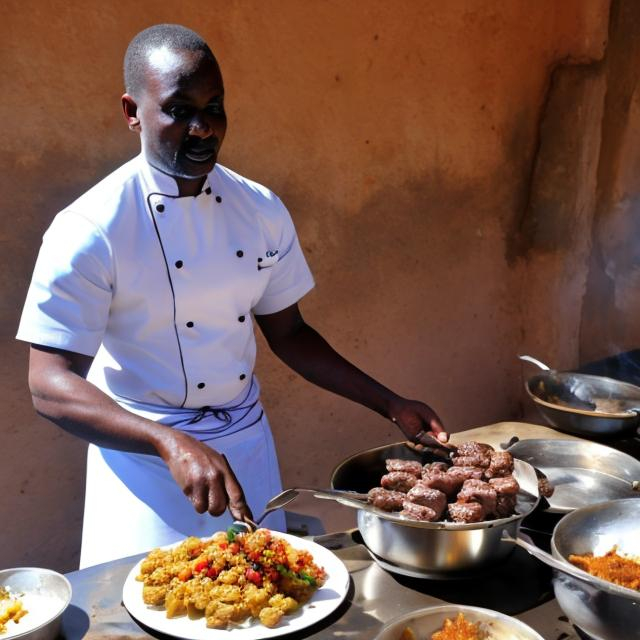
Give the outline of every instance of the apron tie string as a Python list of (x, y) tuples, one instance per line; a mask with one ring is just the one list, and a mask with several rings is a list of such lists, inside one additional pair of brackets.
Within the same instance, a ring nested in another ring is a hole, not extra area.
[[(252, 395), (255, 382), (253, 378), (243, 399), (235, 405), (223, 407), (214, 407), (207, 405), (194, 410), (195, 415), (179, 428), (183, 431), (192, 435), (203, 441), (211, 440), (231, 431), (234, 427), (240, 431), (253, 426), (261, 420), (264, 414), (262, 407), (256, 416), (254, 410), (259, 404), (259, 397), (245, 405), (246, 400)], [(195, 425), (210, 416), (212, 416), (220, 422), (211, 424), (204, 428), (200, 427), (192, 429), (188, 429), (188, 425)]]

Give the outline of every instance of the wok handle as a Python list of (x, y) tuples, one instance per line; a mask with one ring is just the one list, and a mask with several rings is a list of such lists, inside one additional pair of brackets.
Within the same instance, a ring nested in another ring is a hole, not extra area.
[(514, 538), (508, 534), (507, 530), (503, 530), (501, 539), (502, 541), (514, 544), (526, 550), (527, 552), (552, 568), (584, 581), (589, 579), (590, 575), (574, 566), (560, 561), (550, 554), (518, 537)]
[(547, 371), (551, 371), (551, 368), (537, 359), (531, 356), (527, 355), (519, 355), (518, 358), (524, 361), (529, 362), (537, 366), (542, 370)]

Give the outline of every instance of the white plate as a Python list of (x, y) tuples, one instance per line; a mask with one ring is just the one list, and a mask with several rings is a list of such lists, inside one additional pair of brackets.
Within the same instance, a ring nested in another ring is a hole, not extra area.
[[(331, 614), (342, 602), (346, 596), (349, 585), (349, 574), (344, 564), (335, 554), (314, 542), (279, 532), (273, 532), (274, 536), (289, 542), (294, 548), (308, 551), (312, 554), (314, 562), (325, 569), (327, 576), (325, 584), (316, 591), (311, 599), (293, 615), (285, 615), (279, 625), (274, 628), (267, 628), (255, 619), (250, 625), (231, 627), (227, 630), (207, 629), (205, 617), (193, 621), (186, 616), (168, 619), (165, 610), (151, 607), (144, 604), (142, 595), (143, 583), (135, 579), (140, 572), (141, 561), (135, 565), (128, 575), (123, 588), (123, 603), (131, 615), (138, 621), (156, 631), (187, 640), (221, 640), (225, 638), (235, 640), (256, 640), (256, 638), (271, 638), (297, 631), (317, 623)], [(164, 548), (168, 549), (179, 545), (178, 543)]]

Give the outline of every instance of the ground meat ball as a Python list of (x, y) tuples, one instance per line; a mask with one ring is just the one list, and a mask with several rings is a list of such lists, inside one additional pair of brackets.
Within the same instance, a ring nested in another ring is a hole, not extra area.
[(499, 495), (516, 495), (518, 492), (520, 487), (517, 481), (513, 476), (510, 475), (505, 477), (493, 478), (489, 479), (489, 484), (494, 488)]
[(403, 504), (403, 509), (400, 513), (401, 516), (405, 516), (418, 521), (434, 521), (438, 519), (436, 512), (428, 506), (420, 505), (407, 500)]
[(481, 454), (485, 454), (489, 453), (494, 450), (492, 446), (485, 443), (481, 443), (473, 441), (469, 441), (461, 444), (457, 447), (457, 456), (467, 456)]
[(503, 477), (512, 474), (514, 469), (513, 457), (509, 452), (503, 451), (498, 452), (492, 452), (490, 458), (490, 463), (488, 467), (485, 471), (485, 477), (490, 478)]
[(484, 509), (480, 503), (475, 502), (465, 503), (457, 502), (448, 504), (448, 511), (451, 518), (454, 522), (474, 523), (483, 521), (485, 517), (485, 513)]
[(496, 509), (497, 493), (488, 483), (481, 480), (470, 479), (465, 481), (462, 488), (458, 494), (458, 502), (479, 502), (483, 507), (487, 516), (495, 513)]
[(548, 478), (544, 477), (538, 477), (538, 487), (540, 495), (546, 498), (548, 498), (552, 496), (555, 490), (554, 486), (550, 482)]
[(467, 467), (455, 466), (448, 469), (447, 474), (460, 480), (460, 487), (464, 481), (470, 479), (480, 479), (483, 477), (484, 471), (482, 468), (474, 467)]
[(517, 502), (517, 498), (516, 495), (502, 494), (498, 494), (496, 504), (496, 514), (499, 518), (506, 517), (514, 514)]
[(376, 507), (389, 512), (401, 510), (404, 500), (406, 500), (406, 494), (399, 491), (392, 491), (379, 487), (371, 489), (368, 493), (368, 502)]
[(422, 474), (422, 466), (420, 462), (412, 460), (392, 459), (388, 459), (384, 461), (388, 472), (405, 472), (420, 478)]
[(444, 462), (431, 462), (433, 463), (428, 463), (423, 466), (422, 471), (422, 476), (423, 478), (427, 475), (433, 472), (446, 472), (450, 466)]
[(422, 479), (417, 484), (441, 491), (450, 499), (455, 499), (456, 494), (460, 489), (464, 480), (464, 478), (451, 474), (437, 471), (433, 471), (428, 474), (424, 475)]
[(453, 465), (461, 467), (479, 467), (485, 469), (490, 466), (491, 460), (490, 454), (485, 453), (476, 453), (476, 454), (465, 456), (457, 456), (453, 458)]
[(380, 483), (383, 487), (387, 489), (405, 492), (405, 493), (415, 485), (418, 480), (416, 476), (406, 472), (400, 471), (394, 471), (382, 476)]
[(440, 519), (446, 507), (447, 501), (446, 495), (441, 491), (427, 487), (418, 482), (407, 494), (407, 500), (416, 504), (429, 507), (436, 513), (436, 519)]

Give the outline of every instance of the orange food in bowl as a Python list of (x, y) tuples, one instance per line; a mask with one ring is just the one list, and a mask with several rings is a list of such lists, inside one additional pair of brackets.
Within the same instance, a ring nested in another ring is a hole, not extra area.
[(571, 563), (594, 576), (624, 587), (640, 591), (640, 562), (631, 558), (620, 556), (617, 552), (617, 547), (613, 547), (609, 552), (602, 556), (594, 556), (593, 554), (575, 555), (570, 555), (568, 559)]
[(447, 618), (444, 622), (442, 629), (436, 632), (431, 636), (431, 640), (483, 640), (487, 637), (481, 630), (479, 623), (472, 623), (465, 618), (461, 611), (454, 620)]
[[(481, 623), (472, 623), (465, 618), (461, 611), (455, 619), (445, 618), (442, 628), (431, 635), (431, 640), (487, 640), (487, 635), (482, 629)], [(399, 640), (418, 640), (413, 630), (408, 627), (403, 630)]]

